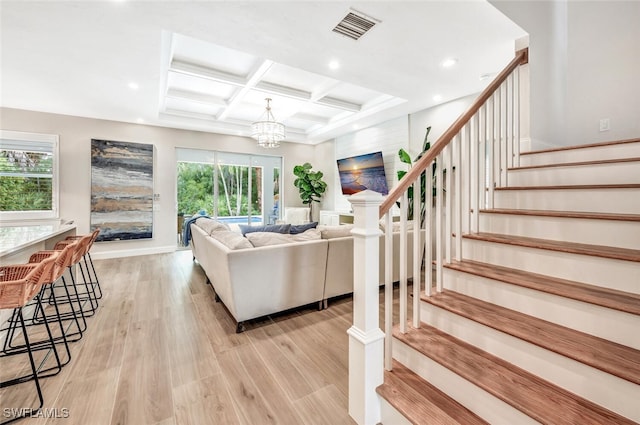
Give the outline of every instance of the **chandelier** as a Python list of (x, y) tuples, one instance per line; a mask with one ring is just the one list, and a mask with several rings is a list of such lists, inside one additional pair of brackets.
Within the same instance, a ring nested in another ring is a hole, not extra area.
[(280, 146), (280, 141), (285, 138), (285, 126), (281, 123), (276, 121), (271, 111), (270, 102), (271, 102), (271, 98), (266, 98), (267, 105), (266, 106), (266, 110), (260, 121), (257, 121), (251, 124), (251, 137), (258, 141), (258, 146), (266, 148), (275, 148)]

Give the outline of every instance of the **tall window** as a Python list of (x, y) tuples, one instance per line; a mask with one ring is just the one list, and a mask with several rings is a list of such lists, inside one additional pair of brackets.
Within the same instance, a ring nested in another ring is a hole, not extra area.
[(5, 220), (58, 218), (58, 135), (51, 135), (0, 130), (0, 218)]
[(177, 153), (177, 189), (178, 233), (181, 234), (181, 224), (185, 221), (180, 217), (189, 217), (200, 212), (231, 224), (259, 224), (274, 223), (280, 216), (279, 204), (282, 157), (243, 154), (178, 148)]

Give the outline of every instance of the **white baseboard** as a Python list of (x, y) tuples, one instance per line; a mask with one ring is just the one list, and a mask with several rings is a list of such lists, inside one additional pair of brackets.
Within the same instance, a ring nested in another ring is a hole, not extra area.
[(170, 246), (166, 246), (146, 248), (132, 249), (125, 249), (106, 251), (96, 251), (91, 253), (93, 259), (97, 260), (137, 256), (159, 254), (176, 252), (177, 248), (174, 244)]

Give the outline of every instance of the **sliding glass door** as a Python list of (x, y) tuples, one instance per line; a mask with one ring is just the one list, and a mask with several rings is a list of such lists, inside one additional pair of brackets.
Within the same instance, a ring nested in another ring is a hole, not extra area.
[(177, 148), (177, 175), (178, 243), (182, 244), (182, 228), (184, 222), (196, 214), (214, 217), (235, 227), (239, 224), (257, 225), (275, 222), (280, 216), (279, 204), (280, 172), (282, 165), (282, 157), (280, 157)]

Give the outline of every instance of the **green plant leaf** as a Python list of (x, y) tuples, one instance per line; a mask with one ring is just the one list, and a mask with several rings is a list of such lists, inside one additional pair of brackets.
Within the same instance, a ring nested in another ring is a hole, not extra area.
[(402, 148), (401, 148), (398, 153), (400, 161), (403, 163), (405, 163), (411, 165), (412, 163), (411, 159), (408, 153)]
[(423, 152), (427, 151), (430, 147), (430, 143), (428, 141), (428, 137), (430, 133), (431, 129), (431, 125), (426, 128), (426, 131), (423, 143)]
[(299, 189), (301, 199), (304, 204), (309, 204), (312, 202), (319, 202), (323, 193), (325, 192), (327, 185), (322, 179), (323, 175), (322, 171), (312, 171), (312, 166), (308, 162), (294, 167), (294, 174), (298, 177), (294, 182), (294, 186)]
[(401, 170), (397, 171), (397, 176), (398, 180), (401, 180), (407, 173), (408, 172), (404, 170)]

